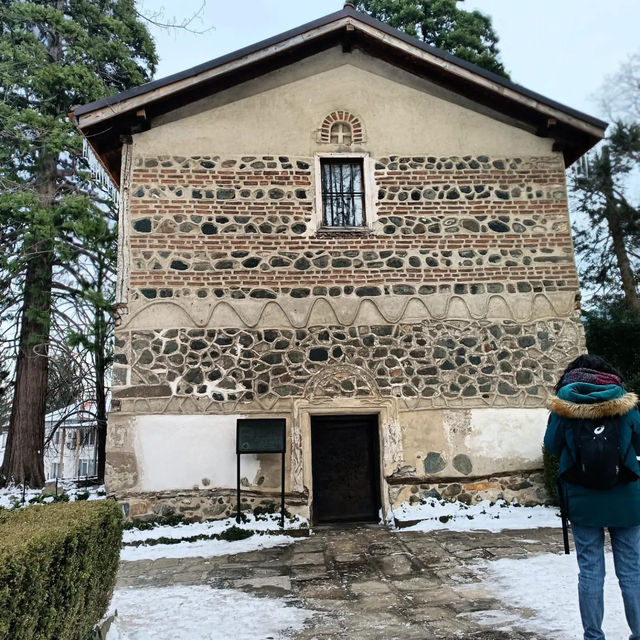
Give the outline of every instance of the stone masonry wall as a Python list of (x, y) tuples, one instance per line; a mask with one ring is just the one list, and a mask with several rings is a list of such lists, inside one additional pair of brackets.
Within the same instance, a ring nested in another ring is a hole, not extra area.
[(129, 382), (130, 388), (119, 397), (131, 397), (138, 393), (161, 397), (192, 395), (205, 397), (217, 402), (250, 403), (275, 397), (287, 398), (303, 396), (307, 386), (314, 376), (327, 367), (348, 363), (367, 373), (357, 380), (345, 379), (327, 387), (323, 393), (349, 398), (374, 395), (403, 397), (427, 406), (469, 406), (463, 401), (477, 399), (482, 406), (537, 406), (555, 381), (558, 369), (579, 342), (579, 327), (571, 320), (540, 321), (524, 325), (513, 322), (463, 321), (450, 320), (446, 322), (349, 327), (331, 326), (300, 329), (173, 329), (120, 333), (116, 358), (120, 378), (114, 382)]
[[(486, 408), (541, 408), (561, 369), (584, 348), (583, 334), (576, 309), (578, 287), (567, 208), (564, 168), (561, 154), (544, 157), (380, 157), (364, 186), (374, 190), (375, 211), (366, 211), (367, 227), (354, 231), (316, 228), (314, 157), (265, 156), (133, 157), (133, 169), (128, 179), (127, 238), (128, 282), (116, 336), (112, 417), (157, 414), (264, 414), (275, 409), (295, 420), (295, 399), (345, 398), (348, 402), (387, 402), (397, 411)], [(517, 473), (514, 480), (462, 482), (459, 493), (537, 494)], [(418, 478), (400, 478), (403, 484), (389, 490), (390, 502), (444, 489), (436, 482), (417, 486)], [(396, 436), (385, 474), (391, 477), (403, 467), (401, 436)], [(134, 477), (135, 452), (122, 449), (123, 477)], [(229, 502), (216, 494), (214, 511), (227, 512)], [(148, 508), (150, 497), (139, 495), (139, 510)], [(300, 444), (294, 458), (302, 464)]]
[(383, 284), (398, 295), (429, 295), (437, 290), (469, 294), (572, 291), (578, 290), (567, 215), (564, 170), (560, 156), (524, 159), (454, 158), (382, 158), (376, 161), (377, 221), (371, 232), (345, 238), (338, 234), (310, 234), (314, 195), (313, 159), (280, 157), (221, 159), (216, 157), (137, 159), (133, 174), (131, 206), (131, 299), (149, 300), (190, 296), (268, 299), (282, 294), (295, 297), (351, 295), (368, 296), (384, 295)]
[[(573, 297), (578, 289), (566, 205), (564, 169), (560, 155), (540, 158), (436, 157), (386, 157), (375, 160), (376, 220), (360, 233), (313, 230), (314, 186), (313, 159), (278, 156), (225, 158), (215, 156), (134, 158), (130, 193), (130, 284), (127, 314), (118, 335), (114, 383), (117, 397), (157, 395), (207, 395), (213, 399), (251, 402), (264, 395), (299, 396), (310, 376), (328, 363), (350, 362), (371, 373), (377, 392), (452, 404), (472, 397), (483, 398), (488, 406), (506, 397), (516, 406), (537, 397), (538, 407), (573, 346), (580, 345), (580, 330), (573, 315)], [(382, 318), (356, 326), (318, 326), (293, 320), (292, 310), (306, 310), (319, 299), (336, 311), (368, 301)], [(183, 308), (189, 320), (169, 327), (161, 319), (141, 331), (135, 315), (149, 306), (170, 302)], [(194, 314), (222, 302), (239, 311), (240, 327), (207, 326), (206, 313)], [(259, 313), (272, 300), (285, 314), (272, 324)], [(487, 301), (483, 312), (473, 308), (475, 297)], [(542, 301), (550, 301), (543, 311), (526, 313)], [(248, 322), (246, 309), (255, 309), (256, 322)], [(513, 307), (518, 305), (526, 311), (519, 318)], [(454, 297), (464, 305), (448, 308)], [(467, 319), (461, 316), (463, 306), (471, 310)], [(433, 309), (436, 299), (442, 308), (437, 314)]]

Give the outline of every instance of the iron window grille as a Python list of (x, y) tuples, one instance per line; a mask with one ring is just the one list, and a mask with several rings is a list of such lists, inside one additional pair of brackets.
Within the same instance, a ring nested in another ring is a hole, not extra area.
[(322, 159), (321, 164), (322, 197), (323, 215), (323, 226), (330, 227), (361, 227), (365, 225), (365, 218), (363, 172), (363, 164), (361, 160), (355, 159)]

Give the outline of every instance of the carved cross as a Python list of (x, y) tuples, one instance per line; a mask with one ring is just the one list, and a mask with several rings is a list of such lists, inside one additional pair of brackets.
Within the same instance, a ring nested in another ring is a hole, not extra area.
[(331, 131), (331, 142), (339, 144), (351, 144), (352, 132), (351, 127), (348, 123), (338, 122), (333, 125)]

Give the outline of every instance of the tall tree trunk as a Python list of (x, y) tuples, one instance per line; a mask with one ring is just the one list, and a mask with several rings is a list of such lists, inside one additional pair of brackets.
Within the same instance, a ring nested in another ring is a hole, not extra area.
[[(23, 246), (26, 257), (26, 270), (23, 294), (24, 302), (16, 368), (16, 381), (5, 456), (0, 473), (0, 487), (13, 481), (28, 484), (31, 488), (41, 487), (45, 484), (44, 463), (44, 442), (50, 326), (54, 256), (54, 210), (57, 192), (58, 170), (58, 156), (43, 150), (40, 155), (36, 173), (35, 189), (38, 195), (41, 219), (35, 218), (32, 231), (32, 239)], [(47, 45), (47, 50), (55, 64), (62, 60), (62, 46), (59, 33), (53, 32)], [(56, 0), (55, 7), (60, 12), (64, 7), (64, 0)]]
[(625, 244), (624, 231), (620, 220), (619, 205), (614, 194), (614, 183), (609, 148), (605, 146), (602, 152), (603, 188), (606, 200), (606, 219), (612, 240), (618, 268), (620, 273), (626, 306), (631, 311), (640, 312), (640, 302), (637, 291), (635, 279)]
[[(33, 225), (33, 240), (23, 247), (26, 258), (26, 269), (23, 295), (24, 299), (16, 369), (16, 381), (5, 456), (0, 473), (0, 487), (12, 482), (23, 483), (33, 488), (42, 487), (45, 481), (44, 466), (44, 428), (45, 424), (49, 342), (54, 252), (52, 226), (43, 217), (43, 221)], [(37, 187), (40, 206), (44, 212), (52, 207), (55, 199), (57, 182), (57, 157), (45, 154), (41, 157)]]
[(635, 279), (628, 255), (625, 248), (623, 231), (621, 227), (618, 215), (615, 213), (607, 217), (610, 232), (612, 239), (618, 267), (621, 275), (623, 292), (625, 297), (625, 304), (630, 311), (636, 312), (640, 312), (640, 302), (637, 291)]
[(53, 258), (50, 243), (40, 242), (31, 247), (32, 254), (27, 265), (20, 337), (17, 363), (15, 388), (5, 456), (0, 473), (0, 487), (14, 481), (34, 488), (43, 486), (45, 481), (43, 457), (48, 363), (48, 350), (51, 298), (51, 284), (53, 268)]
[(106, 448), (107, 420), (106, 399), (104, 385), (104, 375), (97, 386), (96, 403), (97, 439), (97, 476), (100, 483), (104, 483), (106, 460)]

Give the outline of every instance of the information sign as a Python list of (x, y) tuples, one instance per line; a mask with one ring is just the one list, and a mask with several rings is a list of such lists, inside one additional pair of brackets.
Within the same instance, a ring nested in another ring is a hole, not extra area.
[(277, 453), (281, 454), (281, 510), (280, 525), (284, 529), (285, 507), (285, 463), (286, 441), (286, 419), (237, 419), (236, 442), (237, 466), (237, 522), (241, 522), (241, 469), (240, 460), (242, 454), (262, 454)]
[(236, 451), (238, 454), (261, 453), (283, 453), (286, 449), (286, 419), (239, 419), (237, 422), (237, 436)]

